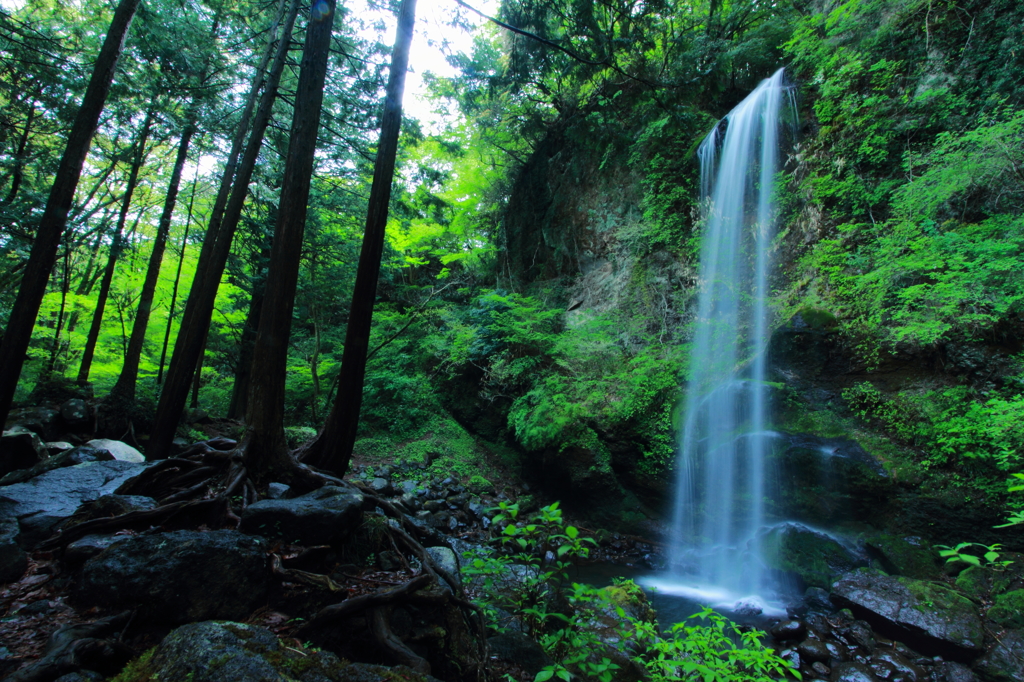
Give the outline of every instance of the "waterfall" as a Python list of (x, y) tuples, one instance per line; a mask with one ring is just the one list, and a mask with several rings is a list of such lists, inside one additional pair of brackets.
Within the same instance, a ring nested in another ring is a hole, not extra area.
[(767, 303), (770, 247), (774, 234), (773, 191), (784, 121), (792, 119), (796, 111), (781, 69), (758, 87), (713, 128), (698, 149), (705, 225), (700, 262), (699, 301), (679, 447), (678, 477), (670, 557), (674, 582), (706, 598), (731, 603), (755, 595), (769, 598), (772, 593), (761, 558), (758, 534), (765, 524), (764, 499), (770, 491), (764, 463), (773, 433), (766, 431), (767, 400), (765, 381), (768, 320)]

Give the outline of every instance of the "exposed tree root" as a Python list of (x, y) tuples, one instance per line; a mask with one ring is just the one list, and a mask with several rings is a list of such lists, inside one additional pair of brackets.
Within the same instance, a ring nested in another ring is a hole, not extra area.
[(50, 638), (44, 655), (40, 660), (11, 674), (6, 679), (12, 682), (45, 682), (84, 668), (112, 675), (121, 669), (136, 653), (113, 637), (108, 640), (107, 635), (113, 635), (130, 621), (133, 612), (127, 611), (90, 623), (67, 626), (56, 631)]

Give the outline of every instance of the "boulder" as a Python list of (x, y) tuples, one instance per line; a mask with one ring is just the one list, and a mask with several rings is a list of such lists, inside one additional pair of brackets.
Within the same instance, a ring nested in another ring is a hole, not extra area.
[(994, 682), (1018, 682), (1024, 679), (1024, 631), (1018, 630), (1006, 630), (997, 640), (994, 646), (981, 658), (974, 664), (974, 670), (987, 680)]
[(543, 668), (553, 664), (554, 662), (534, 639), (524, 634), (516, 632), (509, 632), (488, 638), (488, 643), (491, 659), (511, 663), (520, 667), (525, 671), (531, 680)]
[(939, 556), (921, 538), (912, 536), (904, 537), (882, 534), (867, 539), (866, 546), (869, 554), (881, 569), (887, 573), (928, 580), (938, 578), (941, 573), (937, 560)]
[(250, 682), (256, 680), (263, 682), (391, 682), (395, 680), (406, 680), (410, 682), (428, 682), (434, 679), (402, 666), (391, 668), (343, 661), (333, 654), (325, 651), (301, 651), (291, 646), (285, 646), (271, 631), (256, 626), (230, 622), (198, 622), (182, 626), (173, 631), (156, 647), (128, 665), (126, 678), (136, 682), (154, 682), (158, 680), (187, 680), (191, 682)]
[(969, 660), (983, 648), (984, 633), (977, 609), (969, 599), (942, 584), (886, 575), (874, 569), (863, 569), (846, 575), (832, 585), (832, 600), (839, 608), (849, 608), (857, 615), (864, 618), (883, 634), (905, 642), (915, 649), (929, 655), (938, 654), (956, 660)]
[(106, 461), (111, 461), (115, 458), (107, 451), (83, 446), (64, 450), (51, 456), (28, 469), (13, 471), (4, 476), (0, 481), (0, 485), (11, 485), (25, 481), (58, 468), (91, 462)]
[(17, 540), (19, 529), (17, 521), (12, 518), (0, 518), (0, 583), (6, 583), (15, 581), (21, 578), (27, 568), (28, 562), (28, 557), (25, 551), (18, 545)]
[(49, 407), (30, 407), (12, 410), (5, 423), (5, 430), (16, 426), (20, 426), (39, 435), (44, 440), (55, 440), (59, 434), (59, 412)]
[(249, 506), (243, 511), (240, 531), (290, 543), (308, 545), (330, 544), (344, 540), (360, 523), (364, 496), (353, 488), (348, 487), (327, 486), (295, 498), (262, 500)]
[(219, 530), (210, 532), (180, 531), (135, 536), (114, 544), (86, 562), (74, 592), (80, 604), (109, 608), (116, 605), (142, 606), (146, 620), (179, 623), (215, 618), (242, 619), (264, 603), (269, 584), (264, 541), (235, 531)]
[(90, 421), (90, 413), (87, 402), (79, 398), (73, 398), (64, 402), (60, 408), (60, 416), (66, 426), (72, 430), (82, 427), (88, 426)]
[(936, 682), (978, 682), (978, 677), (967, 667), (959, 663), (948, 661), (944, 661), (937, 666), (935, 678)]
[(19, 543), (23, 548), (30, 549), (53, 534), (59, 524), (74, 514), (81, 504), (113, 492), (127, 480), (142, 472), (146, 465), (117, 461), (87, 462), (86, 463), (53, 470), (21, 483), (0, 487), (0, 500), (10, 501), (10, 506), (0, 506), (0, 517), (16, 518), (20, 527)]
[(16, 426), (11, 429), (4, 431), (0, 437), (0, 477), (14, 471), (34, 467), (48, 457), (49, 453), (40, 437), (35, 433), (23, 427)]
[(137, 463), (141, 463), (146, 461), (143, 454), (133, 447), (123, 442), (109, 439), (94, 439), (87, 442), (88, 446), (94, 448), (108, 451), (116, 460)]
[(850, 544), (845, 544), (837, 538), (798, 523), (789, 522), (775, 526), (762, 537), (762, 546), (766, 564), (771, 568), (795, 575), (808, 587), (828, 588), (837, 578), (858, 567), (867, 565), (867, 557)]
[(456, 580), (461, 582), (461, 576), (458, 558), (453, 550), (446, 547), (438, 546), (428, 547), (425, 550), (440, 567)]

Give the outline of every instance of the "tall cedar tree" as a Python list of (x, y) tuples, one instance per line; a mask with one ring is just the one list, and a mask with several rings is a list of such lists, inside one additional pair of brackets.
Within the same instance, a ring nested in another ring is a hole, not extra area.
[(110, 28), (99, 53), (84, 98), (73, 125), (52, 186), (33, 244), (17, 298), (13, 307), (0, 347), (0, 421), (5, 420), (11, 406), (34, 326), (55, 260), (75, 193), (99, 118), (106, 101), (126, 36), (141, 0), (121, 0), (114, 13)]
[(363, 390), (372, 318), (380, 269), (402, 114), (402, 98), (415, 17), (415, 0), (403, 0), (399, 13), (398, 25), (385, 101), (380, 140), (376, 159), (366, 222), (347, 329), (339, 379), (339, 392), (324, 428), (318, 437), (300, 457), (341, 477), (347, 470), (356, 436)]
[(87, 338), (76, 382), (83, 385), (87, 383), (100, 333), (106, 304), (112, 283), (117, 262), (124, 247), (124, 230), (141, 169), (148, 153), (146, 148), (154, 120), (154, 112), (151, 108), (147, 113), (135, 143), (133, 156), (110, 249), (106, 266), (103, 272), (92, 322)]
[(162, 459), (169, 456), (174, 435), (188, 398), (189, 387), (204, 349), (219, 284), (248, 192), (248, 187), (269, 121), (289, 49), (294, 22), (298, 11), (298, 0), (290, 0), (291, 4), (284, 21), (273, 63), (264, 83), (258, 74), (250, 91), (249, 105), (253, 104), (262, 85), (263, 89), (253, 120), (248, 142), (235, 171), (236, 147), (241, 147), (247, 125), (245, 118), (240, 122), (207, 230), (171, 360), (161, 393), (155, 422), (151, 432), (147, 456), (151, 459)]
[(289, 471), (294, 469), (284, 432), (284, 405), (288, 345), (299, 272), (304, 232), (325, 84), (335, 10), (335, 0), (317, 0), (312, 5), (302, 56), (276, 223), (258, 332), (253, 352), (250, 389), (247, 404), (247, 431), (242, 444), (244, 464), (249, 475), (259, 483), (269, 472)]

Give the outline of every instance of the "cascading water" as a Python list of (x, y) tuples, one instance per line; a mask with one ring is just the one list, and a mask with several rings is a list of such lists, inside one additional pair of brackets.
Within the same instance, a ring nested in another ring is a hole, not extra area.
[(765, 459), (772, 433), (766, 431), (767, 396), (765, 389), (769, 249), (774, 233), (773, 191), (784, 121), (792, 118), (794, 110), (791, 93), (780, 70), (757, 87), (710, 132), (699, 148), (703, 200), (708, 201), (701, 257), (699, 307), (691, 353), (689, 379), (680, 443), (679, 468), (670, 557), (672, 577), (657, 584), (659, 589), (684, 593), (725, 608), (755, 596), (772, 601), (774, 591), (767, 581), (757, 536), (764, 526), (764, 499), (769, 490), (766, 480)]

